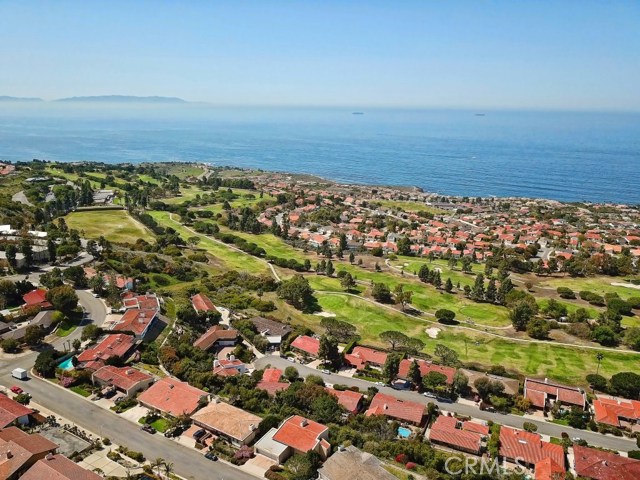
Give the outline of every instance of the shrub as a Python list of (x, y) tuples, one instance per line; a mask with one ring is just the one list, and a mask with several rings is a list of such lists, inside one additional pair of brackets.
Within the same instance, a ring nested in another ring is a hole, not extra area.
[(414, 470), (417, 466), (417, 464), (413, 462), (409, 462), (404, 466), (409, 470)]
[(633, 450), (628, 452), (628, 457), (636, 460), (640, 460), (640, 450)]
[(564, 299), (575, 299), (576, 297), (575, 292), (571, 289), (567, 287), (557, 287), (557, 292), (560, 297)]
[(270, 470), (267, 470), (264, 474), (265, 478), (269, 480), (288, 480), (284, 476), (280, 474)]
[(395, 460), (397, 463), (406, 464), (408, 460), (407, 454), (401, 453), (397, 455), (396, 454)]
[(163, 286), (167, 286), (171, 283), (169, 279), (166, 277), (162, 275), (158, 274), (155, 274), (151, 276), (152, 281), (154, 281), (156, 285), (161, 287)]
[(536, 432), (538, 428), (534, 423), (528, 422), (524, 422), (523, 427), (524, 430), (528, 432)]

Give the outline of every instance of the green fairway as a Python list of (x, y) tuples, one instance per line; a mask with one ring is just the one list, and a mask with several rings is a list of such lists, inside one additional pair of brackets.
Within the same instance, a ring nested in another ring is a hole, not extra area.
[(81, 232), (83, 237), (87, 238), (96, 239), (103, 235), (107, 240), (117, 243), (135, 243), (140, 237), (151, 242), (153, 238), (153, 234), (141, 224), (135, 220), (124, 210), (94, 210), (90, 211), (85, 211), (73, 212), (66, 216), (65, 220), (69, 228), (76, 229)]
[(185, 240), (190, 237), (195, 236), (201, 238), (197, 248), (205, 249), (207, 252), (216, 257), (228, 268), (253, 273), (268, 273), (268, 268), (267, 264), (252, 256), (235, 250), (226, 245), (217, 242), (203, 234), (199, 234), (188, 229), (175, 219), (171, 219), (168, 212), (153, 211), (148, 213), (161, 225), (170, 227), (176, 230)]
[(635, 296), (640, 297), (640, 289), (622, 286), (615, 286), (610, 283), (626, 283), (623, 277), (609, 277), (601, 276), (582, 278), (574, 278), (568, 277), (558, 277), (541, 279), (538, 287), (544, 287), (555, 290), (558, 287), (567, 287), (572, 289), (577, 294), (581, 291), (585, 290), (593, 292), (603, 296), (607, 293), (618, 293), (620, 297), (624, 299)]

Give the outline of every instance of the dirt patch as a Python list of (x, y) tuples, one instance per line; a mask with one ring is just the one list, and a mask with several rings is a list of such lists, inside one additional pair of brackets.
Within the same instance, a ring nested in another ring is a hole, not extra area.
[(335, 313), (327, 312), (318, 312), (313, 314), (315, 315), (328, 318), (331, 317), (336, 317), (336, 315)]
[(629, 288), (636, 289), (640, 290), (640, 285), (630, 284), (632, 283), (626, 283), (615, 282), (611, 283), (612, 286), (616, 286)]

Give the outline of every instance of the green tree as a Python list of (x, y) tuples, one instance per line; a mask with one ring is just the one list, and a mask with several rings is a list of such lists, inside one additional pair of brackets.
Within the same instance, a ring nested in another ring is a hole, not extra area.
[(325, 272), (327, 276), (331, 277), (335, 271), (335, 269), (331, 260), (328, 260), (327, 264), (326, 265), (326, 270)]
[(418, 272), (418, 276), (421, 281), (426, 283), (428, 281), (430, 272), (428, 267), (426, 264), (422, 264)]
[(399, 347), (404, 346), (409, 342), (409, 337), (403, 333), (395, 330), (391, 330), (389, 331), (385, 331), (380, 334), (380, 339), (388, 343), (389, 343), (391, 350), (395, 350)]
[(101, 332), (101, 329), (97, 325), (93, 324), (89, 324), (82, 329), (81, 336), (81, 340), (84, 341), (89, 340), (93, 340), (97, 339)]
[(28, 346), (33, 347), (41, 345), (43, 340), (45, 336), (44, 330), (40, 326), (36, 325), (31, 325), (26, 328), (25, 333), (23, 340)]
[(475, 279), (474, 285), (471, 292), (471, 298), (475, 301), (479, 302), (484, 300), (485, 295), (484, 278), (484, 274), (478, 273)]
[(404, 290), (404, 286), (402, 284), (398, 284), (394, 290), (394, 296), (396, 304), (400, 304), (402, 311), (405, 311), (407, 305), (411, 303), (412, 296), (412, 292)]
[(18, 341), (12, 338), (8, 338), (1, 341), (0, 345), (2, 349), (5, 353), (17, 353), (19, 350), (20, 345)]
[(103, 292), (105, 288), (106, 284), (102, 275), (101, 274), (97, 274), (88, 281), (89, 285), (93, 291), (95, 293), (99, 294)]
[(353, 264), (355, 260), (355, 256), (353, 252), (350, 252), (349, 255), (349, 263), (352, 264)]
[(453, 289), (453, 284), (450, 278), (447, 278), (444, 289), (447, 293), (451, 293)]
[(341, 277), (340, 282), (342, 287), (345, 291), (349, 291), (354, 288), (355, 288), (356, 284), (356, 283), (351, 273), (347, 272)]
[(538, 339), (547, 339), (550, 331), (550, 327), (548, 322), (543, 319), (532, 319), (527, 325), (526, 330), (528, 335), (533, 338)]
[(318, 358), (326, 362), (330, 363), (334, 366), (338, 366), (340, 355), (338, 349), (338, 343), (333, 337), (326, 335), (322, 335), (319, 342)]
[(485, 294), (486, 300), (492, 303), (496, 302), (497, 294), (497, 290), (496, 283), (495, 279), (491, 278), (488, 284)]
[(521, 301), (512, 307), (509, 314), (512, 324), (517, 331), (522, 331), (526, 330), (527, 326), (534, 316), (534, 312), (531, 306), (527, 301)]
[(401, 237), (397, 242), (398, 254), (401, 255), (410, 255), (411, 253), (411, 242), (409, 238), (407, 237)]
[(75, 351), (79, 351), (81, 347), (81, 343), (80, 339), (77, 339), (77, 338), (73, 340), (72, 345), (72, 346)]
[(295, 382), (299, 379), (299, 375), (298, 371), (295, 367), (291, 366), (287, 367), (286, 367), (283, 374), (285, 379), (286, 379), (291, 383)]
[(458, 356), (456, 352), (450, 348), (446, 346), (441, 344), (437, 344), (434, 350), (435, 355), (440, 358), (441, 363), (447, 366), (458, 366), (459, 362)]
[(413, 360), (410, 365), (408, 371), (407, 376), (409, 381), (415, 386), (420, 386), (422, 381), (421, 376), (421, 372), (418, 364), (416, 360)]
[(17, 249), (15, 245), (13, 244), (8, 244), (6, 247), (5, 252), (5, 256), (6, 254), (7, 261), (12, 269), (15, 270), (17, 267), (17, 259), (16, 257), (17, 253)]
[(626, 330), (624, 340), (625, 344), (630, 348), (637, 351), (640, 351), (640, 327), (631, 327)]
[(20, 242), (20, 251), (24, 257), (25, 266), (30, 267), (33, 265), (34, 258), (33, 257), (33, 249), (30, 241), (26, 239), (22, 239)]
[(391, 291), (387, 285), (383, 283), (374, 283), (372, 289), (372, 297), (377, 301), (381, 303), (390, 303), (392, 299)]
[(435, 312), (435, 316), (437, 320), (441, 323), (446, 324), (452, 324), (454, 321), (456, 315), (453, 311), (446, 309), (440, 309)]
[(306, 278), (298, 274), (289, 279), (282, 282), (277, 289), (277, 293), (279, 297), (296, 308), (301, 310), (310, 305), (313, 299), (312, 295), (313, 291)]
[(389, 383), (393, 382), (397, 376), (399, 369), (400, 361), (401, 357), (397, 354), (392, 353), (387, 355), (387, 358), (383, 366), (382, 374), (386, 382)]
[(616, 346), (619, 340), (618, 336), (612, 328), (606, 325), (598, 325), (592, 332), (592, 336), (593, 340), (600, 344), (604, 346)]
[(335, 318), (327, 317), (321, 320), (320, 324), (325, 330), (328, 335), (343, 343), (347, 343), (357, 338), (358, 337), (356, 328), (353, 325), (341, 320)]
[(630, 399), (637, 400), (640, 396), (640, 375), (632, 372), (621, 372), (612, 376), (609, 383), (610, 385), (610, 393)]
[(433, 371), (429, 371), (422, 379), (422, 385), (425, 390), (434, 391), (440, 390), (446, 385), (447, 379), (446, 375), (439, 372)]
[(607, 388), (607, 382), (606, 378), (601, 375), (597, 374), (590, 374), (585, 377), (587, 381), (593, 390), (596, 390), (602, 392), (606, 392)]
[(61, 285), (63, 286), (56, 287), (47, 291), (46, 298), (52, 304), (54, 308), (68, 315), (76, 309), (78, 304), (78, 297), (74, 289), (70, 286), (66, 285)]
[(45, 350), (39, 354), (35, 361), (34, 368), (37, 373), (46, 378), (50, 378), (55, 375), (55, 371), (57, 367), (57, 360), (59, 352), (52, 350)]
[(453, 378), (453, 388), (456, 393), (460, 395), (464, 395), (468, 391), (469, 385), (469, 379), (461, 370), (457, 370)]

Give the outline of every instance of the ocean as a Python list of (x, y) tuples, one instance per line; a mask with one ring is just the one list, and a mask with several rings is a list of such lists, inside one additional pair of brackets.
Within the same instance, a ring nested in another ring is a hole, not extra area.
[(428, 110), (359, 109), (364, 115), (353, 115), (354, 110), (345, 108), (216, 108), (201, 104), (136, 106), (128, 104), (113, 105), (19, 104), (0, 103), (0, 160), (29, 160), (33, 158), (63, 161), (93, 160), (111, 163), (128, 162), (193, 161), (224, 165), (313, 174), (340, 182), (365, 184), (418, 186), (429, 192), (468, 196), (518, 196), (574, 201), (640, 203), (640, 113)]

